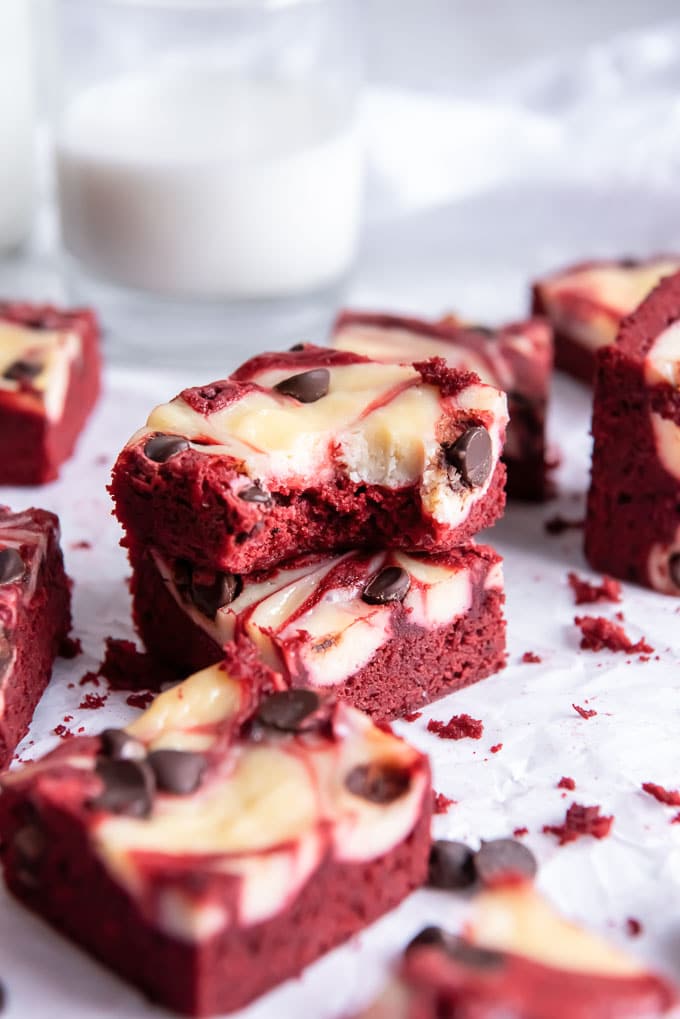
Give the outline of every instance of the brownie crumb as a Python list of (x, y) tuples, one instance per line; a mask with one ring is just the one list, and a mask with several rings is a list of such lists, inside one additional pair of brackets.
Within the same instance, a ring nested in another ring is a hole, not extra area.
[(671, 820), (670, 824), (680, 824), (680, 812), (678, 812)]
[(433, 811), (435, 815), (442, 815), (447, 813), (450, 806), (455, 805), (457, 801), (444, 795), (445, 794), (435, 792), (433, 796)]
[(75, 658), (82, 653), (82, 644), (80, 639), (66, 636), (61, 642), (59, 648), (59, 656), (68, 660)]
[(79, 705), (79, 709), (96, 710), (105, 705), (108, 695), (104, 695), (91, 693), (87, 693)]
[(125, 700), (128, 705), (142, 709), (146, 709), (154, 699), (154, 693), (150, 691), (140, 692), (130, 694)]
[(629, 917), (626, 921), (626, 925), (627, 931), (630, 937), (638, 937), (642, 933), (643, 927), (641, 922), (637, 918)]
[(67, 739), (73, 735), (72, 731), (65, 725), (59, 723), (53, 730), (54, 734), (58, 736), (61, 739)]
[(563, 776), (558, 783), (557, 786), (558, 789), (564, 789), (572, 791), (575, 790), (576, 786), (575, 780), (571, 777)]
[(528, 651), (523, 654), (521, 659), (522, 663), (531, 664), (535, 664), (542, 663), (543, 660), (542, 657), (535, 653), (530, 651)]
[(642, 638), (636, 643), (632, 642), (622, 627), (603, 617), (577, 616), (574, 620), (575, 624), (579, 627), (583, 635), (580, 645), (583, 650), (598, 651), (605, 649), (615, 652), (636, 653), (653, 653), (654, 649)]
[(422, 716), (422, 712), (418, 711), (409, 713), (403, 716), (403, 720), (410, 723), (415, 721)]
[(567, 578), (575, 597), (576, 605), (587, 604), (593, 604), (601, 602), (610, 602), (617, 603), (621, 601), (621, 584), (609, 576), (604, 576), (600, 584), (594, 584), (581, 578), (575, 572), (569, 572)]
[(428, 722), (427, 729), (442, 739), (460, 740), (465, 738), (480, 739), (483, 733), (483, 721), (472, 718), (467, 713), (451, 717), (448, 723), (433, 719)]
[(503, 747), (503, 743), (499, 743), (490, 747), (490, 752), (494, 754), (498, 753)]
[(85, 673), (79, 681), (79, 686), (84, 686), (88, 684), (91, 684), (98, 687), (101, 683), (99, 676), (94, 671), (89, 671)]
[(670, 806), (680, 806), (680, 791), (676, 790), (669, 790), (662, 786), (651, 782), (644, 782), (642, 786), (643, 791), (653, 797), (662, 804)]
[(586, 709), (581, 706), (576, 704), (572, 704), (573, 709), (584, 719), (588, 719), (597, 715), (599, 713), (594, 709)]
[(614, 817), (601, 815), (599, 805), (593, 806), (584, 806), (573, 802), (566, 812), (565, 822), (561, 825), (544, 825), (542, 829), (543, 833), (555, 835), (558, 839), (561, 846), (570, 843), (584, 836), (591, 836), (597, 839), (602, 839), (608, 836), (613, 825)]
[(523, 825), (522, 827), (518, 827), (513, 830), (513, 837), (518, 838), (523, 837), (529, 834), (529, 829)]
[(551, 535), (560, 535), (568, 530), (581, 529), (584, 527), (585, 520), (569, 520), (558, 514), (544, 522), (544, 527), (546, 532)]
[(161, 667), (149, 654), (139, 651), (131, 641), (107, 637), (105, 657), (98, 673), (108, 680), (112, 688), (119, 690), (138, 691), (157, 687), (167, 681), (176, 681), (177, 675), (166, 668)]

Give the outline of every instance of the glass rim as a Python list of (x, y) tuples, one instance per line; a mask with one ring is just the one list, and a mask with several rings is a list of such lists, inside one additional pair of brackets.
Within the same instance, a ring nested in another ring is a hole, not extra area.
[[(329, 0), (89, 0), (90, 5), (128, 7), (165, 9), (170, 10), (196, 10), (201, 8), (214, 10), (225, 9), (281, 9), (291, 7), (316, 5), (329, 2)], [(79, 3), (83, 0), (60, 0), (61, 3)]]

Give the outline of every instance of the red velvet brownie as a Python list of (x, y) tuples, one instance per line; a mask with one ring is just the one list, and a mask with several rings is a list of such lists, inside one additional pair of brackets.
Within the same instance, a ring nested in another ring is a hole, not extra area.
[(532, 287), (532, 306), (534, 313), (547, 316), (555, 330), (555, 361), (558, 368), (589, 384), (595, 379), (597, 350), (615, 342), (621, 320), (635, 310), (662, 278), (680, 270), (680, 256), (657, 256), (647, 259), (593, 260), (572, 265), (540, 279)]
[(0, 506), (0, 770), (9, 765), (15, 748), (26, 733), (36, 706), (48, 682), (54, 659), (70, 630), (70, 587), (65, 575), (59, 540), (59, 522), (53, 514), (36, 508), (13, 514), (7, 507)]
[(377, 361), (389, 362), (412, 361), (434, 356), (444, 357), (449, 367), (474, 371), (483, 381), (507, 392), (510, 419), (503, 456), (508, 471), (507, 488), (509, 497), (540, 502), (550, 493), (546, 460), (546, 416), (553, 360), (552, 333), (547, 321), (536, 318), (494, 329), (462, 323), (452, 316), (436, 322), (385, 314), (345, 311), (336, 320), (330, 344), (335, 348), (363, 354)]
[(463, 937), (454, 936), (436, 927), (427, 928), (417, 936), (405, 952), (396, 978), (381, 1000), (362, 1014), (362, 1019), (574, 1019), (652, 1019), (669, 1013), (678, 999), (675, 990), (666, 980), (644, 968), (626, 955), (558, 916), (528, 884), (483, 892), (474, 905), (472, 916)]
[(221, 659), (223, 646), (230, 641), (253, 643), (262, 658), (292, 686), (307, 686), (336, 695), (377, 718), (390, 718), (417, 710), (428, 702), (485, 677), (503, 667), (505, 660), (504, 598), (501, 559), (490, 547), (472, 545), (430, 556), (411, 556), (398, 552), (349, 552), (333, 557), (308, 554), (262, 573), (241, 577), (192, 567), (186, 560), (170, 560), (154, 549), (132, 549), (134, 610), (137, 627), (148, 649), (161, 661), (186, 672)]
[(9, 889), (22, 901), (159, 1003), (177, 1011), (200, 1016), (236, 1010), (291, 976), (389, 910), (426, 879), (432, 797), (428, 759), (348, 705), (304, 689), (276, 691), (276, 678), (247, 663), (248, 678), (237, 678), (234, 666), (213, 666), (163, 694), (126, 730), (105, 730), (100, 737), (70, 739), (40, 761), (3, 777), (0, 807), (3, 864)]
[(616, 344), (600, 351), (595, 391), (593, 422), (594, 445), (591, 482), (585, 528), (586, 557), (595, 569), (669, 594), (680, 595), (680, 371), (680, 273), (663, 281), (639, 308), (623, 322)]
[(89, 310), (61, 311), (51, 306), (0, 302), (0, 484), (11, 485), (41, 484), (56, 478), (61, 465), (72, 453), (77, 439), (99, 395), (100, 385), (99, 331), (95, 315)]
[(183, 391), (174, 401), (157, 408), (117, 458), (111, 489), (118, 516), (128, 534), (128, 542), (151, 545), (198, 565), (242, 574), (262, 569), (303, 552), (386, 546), (428, 551), (455, 547), (500, 517), (504, 504), (505, 469), (500, 460), (507, 420), (505, 395), (468, 372), (448, 368), (442, 358), (411, 365), (385, 365), (350, 353), (305, 346), (303, 350), (256, 356), (223, 382)]

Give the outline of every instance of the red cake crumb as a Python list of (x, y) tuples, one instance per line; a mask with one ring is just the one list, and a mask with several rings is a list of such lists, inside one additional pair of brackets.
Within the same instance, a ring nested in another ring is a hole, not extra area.
[(73, 716), (69, 714), (70, 715), (66, 715), (62, 718), (65, 723), (69, 722), (73, 720)]
[(143, 709), (147, 708), (150, 705), (154, 698), (154, 693), (150, 691), (133, 693), (126, 698), (126, 703), (131, 706)]
[(523, 825), (522, 827), (518, 827), (513, 830), (513, 836), (516, 838), (524, 837), (529, 833), (529, 829)]
[(499, 743), (490, 747), (490, 752), (494, 754), (498, 753), (503, 747), (503, 743)]
[(642, 786), (643, 791), (653, 797), (662, 804), (670, 806), (680, 806), (680, 791), (676, 790), (669, 790), (662, 786), (651, 782), (644, 782)]
[(99, 676), (95, 672), (89, 671), (79, 680), (79, 686), (84, 686), (88, 684), (91, 684), (96, 686), (100, 686), (101, 684)]
[(637, 937), (642, 933), (643, 927), (641, 922), (637, 918), (629, 917), (626, 922), (627, 931), (630, 937)]
[(407, 722), (413, 722), (422, 716), (422, 712), (416, 711), (417, 712), (412, 712), (403, 716), (403, 720)]
[(483, 721), (472, 718), (467, 713), (451, 717), (448, 723), (433, 719), (428, 722), (427, 729), (442, 739), (460, 740), (465, 738), (480, 739), (483, 733)]
[(584, 719), (588, 719), (597, 715), (599, 713), (594, 709), (586, 709), (581, 706), (574, 704), (571, 705), (577, 713)]
[(584, 806), (573, 802), (566, 812), (565, 822), (561, 825), (544, 825), (542, 830), (544, 834), (551, 834), (557, 836), (560, 846), (575, 841), (583, 836), (589, 835), (597, 839), (602, 839), (609, 835), (614, 820), (614, 816), (604, 816), (600, 814), (600, 806)]
[(66, 739), (73, 736), (72, 731), (66, 726), (62, 724), (58, 724), (53, 730), (54, 734), (56, 735), (61, 739)]
[(80, 639), (67, 636), (61, 641), (59, 649), (59, 656), (68, 660), (75, 658), (82, 653), (82, 644)]
[(537, 654), (530, 651), (526, 651), (522, 656), (521, 662), (528, 664), (536, 664), (541, 663), (543, 659)]
[(107, 698), (106, 695), (95, 694), (93, 693), (87, 693), (79, 705), (80, 709), (96, 710), (104, 706)]
[(583, 650), (599, 651), (605, 649), (615, 652), (636, 653), (653, 653), (654, 649), (641, 638), (638, 642), (633, 643), (622, 627), (603, 617), (577, 616), (574, 620), (575, 624), (579, 627), (583, 635), (580, 646)]
[(575, 572), (568, 572), (567, 580), (574, 593), (576, 605), (593, 604), (600, 602), (612, 602), (617, 603), (621, 601), (621, 584), (612, 578), (605, 575), (599, 585), (590, 582), (581, 578)]
[(139, 651), (131, 641), (107, 637), (105, 657), (98, 673), (108, 680), (113, 689), (133, 691), (147, 690), (151, 687), (156, 688), (164, 682), (176, 680), (177, 676), (167, 670), (148, 654)]
[(557, 785), (557, 789), (575, 790), (576, 786), (574, 779), (570, 777), (565, 776), (560, 779)]
[(544, 522), (544, 527), (546, 532), (551, 535), (559, 535), (569, 530), (576, 529), (582, 529), (584, 526), (584, 520), (568, 520), (558, 514)]
[(446, 814), (450, 806), (454, 805), (457, 801), (444, 795), (443, 793), (434, 793), (433, 806), (433, 810), (434, 814), (439, 815)]
[(674, 816), (671, 820), (670, 824), (679, 824), (680, 822), (680, 811), (678, 814), (674, 815)]

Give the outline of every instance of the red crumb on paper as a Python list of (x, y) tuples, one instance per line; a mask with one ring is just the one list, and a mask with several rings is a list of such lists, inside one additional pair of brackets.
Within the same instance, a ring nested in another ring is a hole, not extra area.
[(564, 789), (572, 791), (576, 789), (576, 784), (574, 779), (570, 777), (565, 776), (560, 779), (557, 785), (557, 789)]
[(670, 823), (673, 824), (679, 824), (680, 822), (680, 812), (679, 812), (672, 818)]
[(101, 682), (99, 677), (96, 673), (92, 671), (88, 671), (79, 681), (79, 685), (82, 686), (89, 684), (100, 686)]
[(444, 795), (445, 794), (435, 792), (433, 795), (433, 811), (435, 815), (439, 815), (446, 814), (450, 806), (454, 805), (457, 801)]
[(416, 711), (403, 716), (403, 720), (407, 722), (413, 722), (422, 716), (422, 712)]
[(483, 733), (483, 724), (481, 720), (475, 719), (467, 714), (461, 714), (451, 718), (448, 723), (433, 719), (428, 722), (427, 729), (442, 739), (460, 740), (465, 738), (480, 739)]
[(542, 658), (538, 654), (528, 651), (523, 654), (521, 659), (522, 663), (531, 664), (537, 664), (542, 662)]
[(544, 522), (544, 527), (546, 532), (551, 535), (559, 535), (569, 530), (584, 528), (584, 520), (569, 520), (558, 514)]
[(518, 827), (513, 830), (513, 834), (515, 838), (525, 837), (529, 832), (528, 828), (524, 826)]
[(622, 627), (603, 617), (578, 616), (573, 620), (583, 634), (580, 645), (583, 650), (599, 651), (605, 649), (615, 652), (636, 653), (653, 653), (654, 649), (642, 638), (636, 643), (632, 642)]
[(58, 724), (53, 730), (54, 734), (58, 736), (61, 739), (66, 739), (72, 736), (73, 734), (69, 728), (62, 724)]
[(96, 710), (104, 706), (107, 699), (107, 695), (96, 694), (92, 693), (87, 693), (79, 705), (79, 709)]
[(76, 657), (82, 653), (82, 644), (80, 639), (67, 636), (68, 637), (63, 638), (59, 647), (59, 656), (65, 659), (70, 660)]
[(566, 812), (565, 822), (561, 825), (545, 825), (542, 830), (544, 834), (551, 834), (557, 837), (561, 846), (570, 843), (584, 836), (591, 836), (597, 839), (603, 839), (609, 835), (614, 820), (614, 816), (604, 816), (600, 814), (600, 806), (584, 806), (573, 802)]
[(567, 576), (568, 582), (574, 593), (576, 605), (593, 604), (601, 602), (612, 602), (617, 603), (621, 601), (621, 584), (609, 576), (604, 576), (600, 584), (594, 584), (581, 578), (575, 572), (569, 572)]
[(634, 937), (638, 937), (642, 933), (643, 927), (641, 922), (637, 918), (629, 917), (626, 921), (626, 926), (629, 936)]
[(599, 713), (594, 709), (588, 709), (584, 708), (580, 705), (572, 704), (572, 706), (577, 713), (584, 719), (588, 719), (597, 715)]
[(126, 703), (131, 706), (143, 709), (146, 709), (154, 699), (154, 693), (150, 691), (140, 692), (130, 694), (126, 699)]
[(108, 680), (112, 688), (119, 690), (136, 691), (157, 688), (165, 682), (176, 680), (177, 676), (169, 670), (158, 665), (149, 654), (139, 651), (131, 641), (107, 637), (105, 657), (98, 673)]
[(494, 754), (498, 753), (503, 747), (503, 743), (499, 743), (490, 747), (490, 752)]
[(642, 786), (643, 791), (653, 797), (662, 804), (670, 806), (680, 806), (680, 791), (676, 790), (669, 790), (662, 786), (651, 782), (644, 782)]
[(90, 541), (84, 540), (80, 540), (71, 543), (70, 547), (74, 550), (82, 550), (91, 549), (92, 545)]

